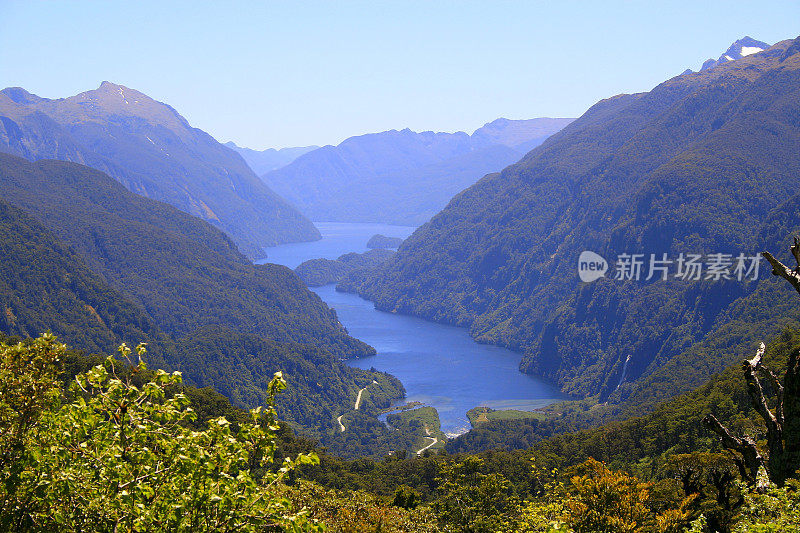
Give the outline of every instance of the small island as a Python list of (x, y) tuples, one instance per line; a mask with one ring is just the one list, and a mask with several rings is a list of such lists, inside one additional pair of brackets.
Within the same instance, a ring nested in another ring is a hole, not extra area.
[(398, 248), (403, 241), (403, 239), (396, 237), (390, 237), (380, 234), (375, 234), (367, 242), (366, 246), (371, 249), (389, 249)]
[(390, 250), (380, 249), (374, 249), (361, 254), (357, 253), (350, 253), (344, 254), (335, 260), (322, 258), (309, 260), (300, 264), (294, 271), (310, 288), (338, 282), (346, 275), (359, 271), (366, 271), (376, 267), (388, 260), (395, 252)]

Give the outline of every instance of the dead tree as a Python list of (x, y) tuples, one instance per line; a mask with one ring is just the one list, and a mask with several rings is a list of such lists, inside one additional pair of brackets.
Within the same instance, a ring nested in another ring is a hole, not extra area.
[[(753, 439), (747, 436), (736, 437), (712, 415), (707, 415), (703, 420), (704, 426), (718, 435), (724, 447), (740, 454), (741, 458), (737, 458), (743, 477), (752, 484), (758, 483), (760, 470), (764, 469), (772, 482), (780, 486), (800, 468), (800, 367), (799, 363), (800, 351), (796, 350), (792, 352), (783, 385), (772, 371), (762, 363), (765, 347), (762, 342), (754, 358), (744, 361), (742, 366), (749, 396), (754, 407), (766, 424), (767, 431), (768, 459), (763, 457)], [(791, 252), (797, 264), (792, 270), (767, 252), (762, 254), (772, 266), (773, 274), (786, 279), (800, 294), (800, 241), (795, 237)], [(766, 379), (776, 397), (774, 410), (770, 409), (759, 375)]]

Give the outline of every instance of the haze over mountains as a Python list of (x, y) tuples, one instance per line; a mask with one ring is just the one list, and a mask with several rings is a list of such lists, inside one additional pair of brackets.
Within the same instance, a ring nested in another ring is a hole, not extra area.
[(290, 147), (278, 149), (271, 148), (261, 151), (243, 147), (239, 147), (236, 143), (230, 141), (223, 144), (241, 155), (255, 173), (260, 176), (270, 171), (286, 166), (298, 157), (320, 147), (315, 145), (303, 147)]
[(104, 81), (99, 88), (72, 97), (52, 100), (38, 97), (20, 88), (10, 88), (0, 91), (0, 150), (34, 160), (51, 158), (81, 163), (106, 172), (137, 194), (167, 202), (222, 229), (231, 236), (243, 252), (252, 257), (263, 257), (262, 247), (281, 243), (319, 239), (319, 234), (313, 224), (266, 186), (236, 153), (215, 141), (210, 135), (192, 126), (172, 108), (132, 89)]
[[(796, 221), (791, 198), (800, 185), (800, 39), (781, 42), (763, 52), (668, 80), (647, 93), (620, 95), (602, 101), (514, 165), (486, 177), (454, 198), (448, 206), (403, 243), (396, 255), (357, 288), (381, 309), (469, 327), (476, 340), (507, 346), (524, 352), (521, 369), (550, 377), (572, 394), (616, 401), (630, 400), (642, 405), (689, 389), (751, 350), (753, 338), (730, 323), (745, 314), (763, 336), (777, 332), (791, 314), (765, 315), (760, 308), (764, 299), (748, 299), (760, 284), (726, 280), (602, 280), (586, 285), (577, 276), (577, 259), (584, 249), (597, 252), (613, 264), (620, 254), (665, 254), (674, 261), (682, 253), (752, 255), (765, 248), (779, 249)], [(761, 284), (775, 286), (776, 282), (763, 275)]]
[(487, 124), (470, 135), (463, 132), (452, 133), (416, 132), (404, 129), (352, 137), (335, 146), (326, 146), (302, 155), (285, 167), (261, 176), (271, 188), (298, 207), (309, 219), (321, 221), (376, 222), (416, 225), (423, 223), (444, 206), (450, 198), (488, 172), (495, 171), (517, 160), (548, 137), (570, 123), (574, 119), (544, 118), (525, 120), (510, 120), (501, 118)]

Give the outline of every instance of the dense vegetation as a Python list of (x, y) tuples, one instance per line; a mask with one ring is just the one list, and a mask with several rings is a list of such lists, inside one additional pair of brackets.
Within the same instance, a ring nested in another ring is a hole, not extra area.
[(380, 234), (374, 234), (368, 241), (366, 245), (369, 248), (397, 248), (402, 243), (403, 239), (398, 237), (390, 237)]
[(487, 177), (454, 198), (445, 209), (405, 241), (395, 257), (365, 282), (341, 284), (375, 301), (377, 308), (469, 327), (476, 340), (504, 345), (523, 353), (522, 370), (546, 375), (575, 396), (639, 406), (692, 389), (751, 349), (753, 328), (769, 336), (797, 316), (763, 312), (763, 298), (750, 299), (767, 281), (763, 262), (760, 283), (731, 280), (616, 280), (607, 278), (588, 284), (579, 282), (576, 265), (581, 251), (593, 250), (610, 261), (613, 278), (615, 260), (621, 253), (665, 254), (674, 262), (681, 253), (755, 255), (761, 248), (777, 248), (795, 228), (797, 198), (787, 200), (786, 192), (798, 188), (800, 131), (796, 119), (800, 97), (800, 58), (796, 41), (786, 41), (765, 52), (698, 73), (687, 74), (666, 81), (648, 93), (618, 96), (599, 103), (516, 164)]
[(341, 255), (335, 260), (320, 258), (305, 261), (294, 269), (295, 274), (310, 287), (320, 286), (337, 282), (349, 275), (354, 275), (360, 277), (387, 261), (395, 252), (379, 247), (361, 254), (352, 252)]
[[(359, 390), (369, 384), (371, 393), (364, 398), (362, 410), (366, 418), (373, 418), (378, 409), (387, 407), (392, 400), (402, 397), (404, 390), (400, 381), (390, 375), (374, 371), (364, 371), (346, 365), (326, 350), (302, 344), (278, 343), (254, 335), (240, 334), (224, 328), (204, 327), (180, 340), (178, 359), (181, 364), (174, 366), (192, 379), (188, 382), (201, 387), (212, 387), (229, 398), (238, 406), (262, 406), (267, 399), (269, 382), (278, 369), (284, 372), (288, 386), (278, 409), (278, 415), (304, 434), (319, 438), (333, 449), (346, 451), (346, 441), (338, 448), (328, 435), (336, 430), (336, 417), (352, 409)], [(366, 455), (377, 452), (369, 448)]]
[(162, 344), (169, 342), (158, 330), (146, 313), (107, 284), (104, 279), (90, 270), (76, 253), (64, 245), (40, 223), (31, 216), (0, 199), (0, 321), (0, 333), (31, 336), (50, 330), (72, 344), (92, 352), (108, 352), (127, 338), (132, 342), (149, 342), (153, 347), (150, 356), (154, 363), (164, 364)]
[(385, 222), (416, 226), (426, 221), (443, 207), (451, 197), (488, 172), (496, 171), (517, 160), (547, 137), (565, 126), (571, 119), (542, 119), (525, 120), (499, 119), (477, 130), (471, 136), (461, 132), (454, 133), (414, 132), (407, 129), (400, 131), (394, 130), (348, 138), (337, 146), (326, 146), (303, 155), (288, 165), (262, 176), (266, 183), (282, 196), (292, 202), (313, 220), (364, 222)]
[(319, 234), (314, 225), (263, 184), (239, 156), (204, 132), (194, 128), (172, 108), (132, 89), (104, 82), (98, 89), (67, 98), (52, 100), (33, 95), (20, 88), (11, 88), (0, 91), (0, 151), (14, 154), (31, 160), (58, 159), (82, 163), (105, 172), (138, 194), (163, 201), (219, 227), (230, 235), (243, 252), (254, 258), (264, 256), (261, 247), (279, 243), (318, 239)]
[[(0, 339), (0, 524), (15, 531), (66, 531), (215, 530), (300, 531), (320, 527), (314, 521), (324, 521), (332, 531), (513, 531), (618, 532), (789, 531), (800, 523), (800, 486), (795, 479), (757, 491), (737, 481), (737, 468), (710, 438), (696, 441), (690, 455), (674, 452), (656, 467), (616, 449), (617, 468), (589, 459), (598, 442), (579, 437), (567, 448), (553, 440), (525, 452), (487, 452), (480, 455), (425, 455), (416, 459), (400, 453), (379, 462), (363, 459), (343, 461), (321, 452), (318, 460), (312, 443), (296, 438), (276, 423), (272, 402), (282, 383), (280, 377), (270, 383), (266, 409), (250, 418), (210, 391), (182, 387), (177, 376), (147, 370), (123, 347), (119, 358), (131, 360), (133, 366), (109, 359), (87, 359), (68, 351), (48, 336), (35, 340)], [(664, 428), (655, 423), (636, 430), (629, 427), (608, 428), (610, 438), (657, 440)], [(786, 350), (798, 352), (800, 335), (789, 332), (768, 349), (770, 362), (785, 366)], [(737, 403), (714, 411), (758, 437), (757, 419), (736, 411)], [(726, 386), (742, 387), (740, 381), (720, 379), (713, 389), (716, 395)], [(607, 436), (602, 450), (614, 450)]]
[[(279, 373), (271, 383), (266, 410), (251, 410), (251, 421), (238, 423), (235, 432), (225, 417), (212, 418), (202, 430), (189, 427), (197, 419), (187, 396), (180, 392), (167, 396), (164, 389), (179, 385), (181, 376), (158, 371), (140, 387), (117, 375), (112, 359), (76, 377), (65, 396), (58, 386), (59, 367), (66, 349), (48, 335), (31, 342), (0, 346), (0, 496), (0, 525), (6, 531), (261, 531), (268, 530), (309, 531), (317, 528), (301, 514), (291, 512), (288, 501), (276, 494), (278, 484), (297, 465), (317, 462), (315, 455), (303, 455), (284, 461), (276, 472), (269, 468), (274, 456), (275, 428), (274, 396), (284, 386)], [(128, 359), (132, 352), (123, 346), (119, 353)], [(147, 369), (141, 361), (133, 371), (143, 371)]]

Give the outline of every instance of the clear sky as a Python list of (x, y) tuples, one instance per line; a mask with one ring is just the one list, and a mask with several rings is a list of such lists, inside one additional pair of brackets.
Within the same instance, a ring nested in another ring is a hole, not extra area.
[(736, 39), (746, 35), (771, 43), (800, 35), (800, 3), (796, 1), (580, 1), (398, 1), (174, 2), (170, 1), (88, 2), (0, 0), (0, 86), (20, 86), (43, 97), (57, 98), (96, 88), (103, 79), (131, 87), (173, 106), (193, 124), (219, 139), (254, 148), (334, 144), (351, 135), (408, 127), (414, 130), (469, 131), (498, 117), (578, 116), (597, 100), (619, 93), (644, 91), (687, 68), (697, 69), (706, 58), (716, 58)]

